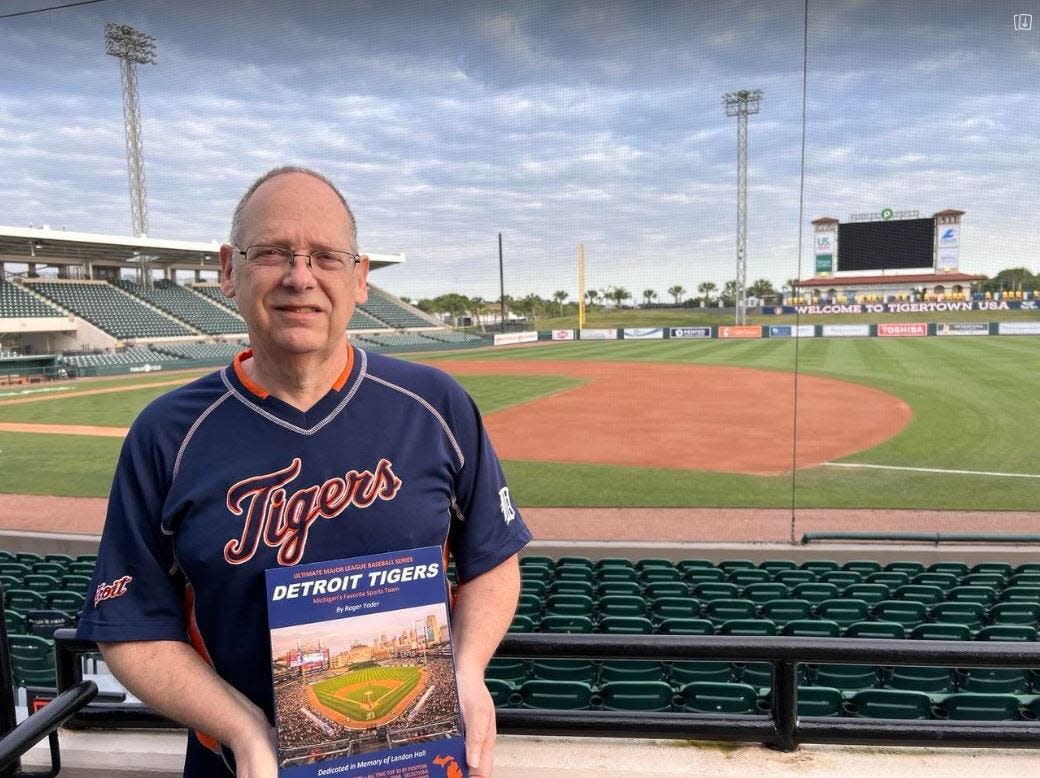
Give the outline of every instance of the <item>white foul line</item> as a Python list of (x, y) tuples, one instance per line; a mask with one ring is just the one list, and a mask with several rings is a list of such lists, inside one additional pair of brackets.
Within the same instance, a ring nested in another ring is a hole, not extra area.
[(956, 474), (984, 476), (1031, 478), (1040, 478), (1040, 474), (1016, 473), (946, 469), (899, 466), (893, 466), (858, 463), (846, 463), (826, 462), (822, 465), (836, 467), (877, 469), (945, 474)]

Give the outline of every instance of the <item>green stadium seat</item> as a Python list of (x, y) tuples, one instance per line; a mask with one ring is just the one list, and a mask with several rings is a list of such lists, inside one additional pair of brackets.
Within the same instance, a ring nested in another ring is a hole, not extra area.
[(609, 595), (599, 599), (596, 607), (600, 616), (611, 616), (644, 617), (647, 612), (647, 603), (641, 596)]
[(822, 573), (818, 578), (819, 582), (835, 584), (841, 589), (853, 584), (859, 583), (863, 581), (863, 575), (855, 571), (849, 570), (835, 570)]
[(740, 682), (754, 687), (758, 689), (764, 689), (768, 691), (772, 683), (772, 667), (771, 663), (765, 662), (759, 662), (755, 663), (734, 663), (734, 674), (736, 679)]
[(797, 691), (797, 712), (800, 717), (814, 716), (819, 717), (836, 717), (842, 715), (844, 698), (838, 689), (819, 686), (798, 686)]
[(759, 568), (766, 570), (775, 575), (778, 572), (785, 570), (793, 570), (797, 569), (797, 563), (792, 560), (768, 560), (759, 564)]
[(571, 680), (589, 684), (593, 683), (596, 672), (595, 662), (583, 659), (539, 659), (531, 663), (528, 677), (545, 681), (566, 681)]
[(521, 582), (531, 580), (540, 582), (544, 584), (548, 584), (553, 581), (554, 575), (553, 570), (544, 567), (530, 566), (531, 567), (521, 568)]
[(552, 570), (556, 567), (556, 560), (550, 556), (525, 555), (519, 558), (519, 563), (521, 570), (533, 567), (541, 567)]
[(857, 572), (864, 576), (868, 575), (871, 573), (882, 571), (882, 565), (878, 562), (874, 560), (851, 560), (843, 564), (841, 570), (848, 570)]
[(888, 621), (900, 623), (907, 629), (911, 629), (926, 620), (927, 610), (924, 604), (915, 600), (886, 600), (874, 605), (872, 610), (874, 618), (880, 621)]
[(956, 640), (960, 641), (971, 640), (972, 631), (968, 626), (961, 624), (932, 622), (920, 624), (911, 630), (908, 637), (915, 640)]
[(739, 592), (739, 588), (736, 584), (721, 581), (715, 582), (706, 582), (697, 583), (693, 588), (692, 593), (693, 597), (704, 602), (719, 599), (733, 599), (738, 597)]
[(524, 682), (520, 688), (520, 704), (526, 708), (561, 710), (589, 710), (592, 691), (588, 683), (569, 680), (548, 681), (535, 679)]
[(521, 578), (521, 594), (526, 594), (538, 597), (540, 599), (544, 598), (547, 594), (548, 588), (545, 582), (532, 579), (525, 579)]
[(939, 586), (926, 585), (908, 584), (896, 588), (892, 593), (891, 599), (896, 600), (911, 600), (928, 605), (932, 605), (944, 600), (945, 596), (943, 591)]
[(889, 669), (884, 683), (890, 687), (896, 689), (930, 693), (948, 693), (954, 690), (956, 683), (956, 675), (951, 668), (928, 666), (897, 666)]
[(595, 592), (597, 597), (616, 595), (639, 596), (642, 594), (642, 590), (638, 583), (627, 581), (602, 581), (597, 586)]
[(987, 605), (997, 600), (997, 594), (995, 588), (989, 585), (960, 585), (949, 590), (946, 595), (947, 601), (956, 602), (974, 602)]
[(68, 572), (64, 565), (50, 561), (44, 561), (35, 564), (32, 569), (32, 573), (46, 575), (54, 577), (58, 580)]
[(979, 630), (975, 636), (975, 640), (998, 641), (1037, 641), (1037, 628), (1025, 625), (988, 625)]
[(714, 634), (714, 624), (710, 621), (706, 619), (694, 618), (669, 618), (662, 621), (657, 628), (657, 633), (664, 634), (705, 635)]
[(653, 623), (645, 617), (623, 616), (607, 616), (601, 618), (595, 630), (606, 634), (651, 634), (653, 630)]
[(581, 594), (552, 594), (547, 597), (545, 603), (545, 611), (547, 615), (570, 616), (580, 616), (591, 617), (595, 611), (593, 597)]
[(927, 719), (931, 716), (932, 702), (928, 694), (920, 692), (889, 689), (871, 689), (857, 692), (850, 697), (845, 706), (846, 712), (851, 715), (870, 718), (889, 719)]
[(840, 569), (840, 565), (836, 561), (830, 560), (807, 560), (800, 565), (800, 569), (807, 570), (813, 572), (818, 576), (823, 573)]
[(21, 587), (21, 581), (20, 577), (9, 575), (0, 575), (0, 589), (6, 590)]
[(812, 605), (806, 600), (787, 598), (778, 598), (766, 601), (762, 604), (760, 613), (761, 617), (769, 620), (781, 628), (790, 621), (811, 618)]
[(687, 597), (689, 594), (689, 588), (686, 583), (679, 581), (672, 582), (664, 581), (649, 583), (643, 593), (648, 600), (654, 600), (663, 598), (682, 597)]
[(73, 561), (78, 562), (89, 562), (92, 564), (96, 564), (98, 558), (96, 554), (78, 554)]
[(77, 575), (84, 575), (88, 577), (92, 576), (95, 568), (95, 563), (90, 561), (74, 560), (67, 565), (66, 572)]
[(684, 581), (692, 587), (704, 582), (721, 582), (725, 581), (726, 573), (720, 569), (714, 568), (693, 568), (682, 573)]
[(732, 619), (755, 619), (757, 609), (755, 604), (750, 600), (735, 598), (725, 598), (712, 600), (704, 604), (703, 616), (717, 624), (723, 623)]
[(515, 615), (512, 620), (507, 632), (516, 633), (527, 633), (535, 631), (536, 621), (529, 616)]
[(719, 627), (717, 632), (721, 635), (766, 636), (776, 636), (778, 627), (770, 620), (758, 618), (741, 618), (724, 621)]
[(573, 580), (591, 583), (595, 580), (595, 574), (592, 568), (575, 565), (558, 565), (553, 572), (554, 580), (558, 581)]
[(720, 561), (717, 566), (720, 569), (729, 574), (737, 570), (745, 570), (756, 569), (757, 565), (753, 561), (746, 559), (733, 559)]
[(990, 608), (988, 616), (991, 624), (1008, 625), (1015, 624), (1019, 625), (1036, 626), (1040, 616), (1040, 604), (1034, 602), (1013, 600), (999, 603)]
[(819, 619), (800, 619), (791, 621), (782, 626), (781, 633), (786, 636), (805, 637), (841, 637), (841, 627), (835, 622)]
[(45, 595), (40, 592), (28, 589), (10, 589), (5, 592), (5, 607), (24, 612), (31, 610), (36, 610), (43, 609), (47, 607)]
[(540, 617), (542, 609), (542, 599), (532, 594), (520, 594), (515, 614), (519, 615), (528, 616), (533, 618)]
[(57, 563), (66, 568), (74, 561), (72, 557), (66, 554), (54, 553), (46, 553), (44, 556), (44, 562), (50, 562)]
[(680, 692), (685, 710), (704, 713), (747, 714), (761, 713), (758, 703), (758, 694), (757, 689), (747, 684), (733, 683), (722, 683), (703, 681), (696, 681), (683, 686)]
[(713, 561), (705, 559), (685, 559), (676, 563), (676, 567), (684, 574), (695, 569), (717, 569)]
[(879, 583), (884, 584), (893, 589), (903, 585), (907, 584), (911, 576), (909, 572), (897, 570), (885, 570), (880, 572), (871, 573), (867, 575), (864, 581), (868, 583)]
[(490, 660), (485, 671), (485, 681), (494, 680), (508, 683), (511, 688), (523, 683), (527, 678), (527, 667), (524, 660), (512, 658), (496, 658)]
[(662, 622), (668, 619), (699, 619), (701, 611), (701, 605), (698, 600), (688, 597), (663, 597), (650, 602), (650, 614), (655, 620)]
[(22, 577), (22, 588), (29, 589), (44, 593), (61, 588), (61, 583), (60, 579), (53, 576), (34, 573), (30, 573)]
[(0, 562), (0, 575), (5, 575), (15, 577), (20, 580), (26, 575), (31, 573), (31, 566), (22, 562), (16, 561), (7, 561), (5, 562)]
[(810, 570), (795, 569), (795, 570), (786, 569), (777, 572), (774, 576), (774, 581), (781, 583), (789, 587), (793, 587), (799, 584), (814, 582), (816, 579), (816, 573)]
[(674, 663), (671, 668), (670, 681), (673, 686), (680, 687), (693, 682), (730, 682), (733, 678), (733, 666), (728, 662), (694, 661), (683, 661)]
[(508, 683), (504, 681), (492, 678), (485, 677), (485, 684), (491, 696), (493, 703), (496, 708), (501, 708), (508, 707), (512, 704), (515, 691), (513, 687)]
[(572, 566), (579, 567), (589, 570), (594, 570), (595, 564), (590, 558), (582, 556), (559, 556), (556, 561), (556, 567), (557, 571), (561, 567), (568, 567)]
[(924, 564), (916, 561), (909, 561), (903, 560), (901, 561), (894, 561), (886, 564), (883, 568), (885, 572), (897, 572), (906, 574), (908, 578), (923, 572), (926, 568)]
[(598, 571), (608, 568), (615, 568), (631, 570), (636, 570), (635, 566), (633, 562), (627, 558), (611, 557), (598, 559), (594, 564), (594, 568)]
[(989, 694), (1023, 694), (1028, 691), (1030, 684), (1027, 672), (1018, 669), (1000, 668), (971, 668), (961, 670), (961, 677), (958, 685), (961, 691)]
[(616, 681), (660, 681), (665, 675), (665, 668), (661, 662), (641, 660), (608, 660), (601, 663), (600, 670), (600, 683), (606, 683)]
[(30, 567), (39, 562), (44, 561), (44, 557), (38, 553), (32, 552), (18, 552), (14, 555), (17, 561)]
[(986, 694), (965, 692), (948, 695), (936, 709), (936, 716), (953, 720), (990, 721), (1015, 720), (1018, 716), (1021, 700), (1013, 694)]
[(928, 571), (915, 576), (911, 580), (912, 585), (919, 585), (936, 586), (945, 591), (959, 584), (960, 577), (951, 573), (946, 572)]
[(0, 549), (0, 563), (10, 562), (15, 561), (15, 555), (8, 551)]
[(73, 592), (59, 590), (46, 593), (47, 608), (63, 611), (73, 616), (78, 615), (83, 609), (85, 602), (83, 595)]
[(984, 586), (994, 588), (1000, 588), (1004, 586), (1006, 581), (1006, 577), (995, 573), (976, 573), (972, 572), (962, 576), (959, 580), (959, 585), (974, 586)]
[(864, 601), (872, 605), (885, 599), (889, 598), (890, 589), (886, 584), (860, 582), (862, 583), (854, 583), (846, 587), (841, 593), (841, 597), (859, 599)]
[(682, 580), (682, 573), (677, 569), (673, 567), (666, 568), (654, 567), (648, 567), (638, 572), (638, 579), (645, 584), (657, 582), (677, 582)]
[(849, 625), (845, 631), (845, 637), (854, 638), (881, 639), (905, 639), (906, 631), (902, 624), (883, 621), (861, 621)]
[(815, 606), (815, 613), (818, 618), (835, 622), (844, 629), (853, 623), (866, 620), (869, 615), (869, 606), (866, 600), (835, 598), (822, 601)]
[(4, 613), (6, 630), (8, 634), (26, 634), (25, 619), (24, 613), (11, 609), (7, 609)]
[(969, 572), (969, 567), (965, 562), (945, 561), (939, 561), (928, 566), (927, 572), (946, 574), (951, 574), (954, 578), (958, 578)]
[(17, 686), (35, 686), (56, 687), (56, 674), (53, 641), (40, 636), (23, 634), (17, 635), (8, 635), (13, 680)]
[(808, 600), (811, 604), (816, 605), (826, 600), (837, 598), (839, 593), (837, 585), (829, 583), (816, 582), (797, 584), (791, 591), (791, 597), (798, 599)]
[(809, 665), (807, 669), (814, 685), (835, 688), (845, 691), (856, 691), (866, 688), (871, 688), (878, 684), (878, 668), (866, 665), (838, 664)]
[(674, 693), (670, 685), (661, 681), (612, 681), (603, 684), (599, 691), (602, 708), (608, 710), (639, 711), (667, 711), (672, 709)]
[(546, 592), (547, 596), (559, 594), (575, 594), (592, 598), (595, 592), (595, 588), (592, 583), (586, 581), (576, 580), (556, 580), (549, 585)]
[(727, 579), (741, 587), (746, 587), (754, 584), (767, 583), (776, 584), (772, 582), (772, 576), (769, 571), (756, 568), (738, 568), (727, 574)]
[(989, 562), (979, 563), (970, 568), (969, 574), (994, 574), (1006, 579), (1013, 573), (1013, 568), (1009, 563)]
[(540, 623), (540, 631), (554, 633), (592, 633), (594, 625), (592, 620), (589, 616), (549, 614), (543, 617)]
[(741, 593), (742, 598), (749, 599), (757, 604), (763, 604), (771, 600), (783, 599), (788, 597), (789, 591), (788, 587), (781, 583), (775, 582), (762, 582), (750, 584), (746, 586)]
[(946, 601), (932, 607), (929, 613), (930, 619), (936, 622), (943, 623), (963, 624), (973, 631), (981, 628), (986, 613), (985, 608), (981, 603), (965, 601)]
[(1034, 573), (1040, 573), (1040, 563), (1023, 563), (1016, 567), (1012, 572), (1012, 574)]
[(610, 567), (596, 569), (595, 574), (596, 580), (600, 582), (625, 582), (634, 583), (638, 581), (639, 575), (634, 568)]
[(1001, 602), (1016, 601), (1040, 602), (1040, 586), (1021, 584), (1010, 585), (1001, 592), (999, 598)]

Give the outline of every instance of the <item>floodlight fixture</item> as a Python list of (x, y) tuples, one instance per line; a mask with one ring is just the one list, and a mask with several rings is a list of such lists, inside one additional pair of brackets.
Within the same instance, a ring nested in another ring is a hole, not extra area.
[(140, 109), (137, 87), (136, 64), (156, 64), (155, 37), (126, 25), (108, 23), (105, 27), (106, 54), (118, 58), (120, 62), (123, 96), (124, 118), (133, 228), (136, 235), (146, 237), (148, 230), (147, 203), (142, 143)]
[(730, 92), (721, 95), (726, 117), (737, 117), (738, 135), (738, 152), (737, 165), (738, 185), (737, 208), (737, 241), (735, 306), (736, 310), (735, 323), (739, 325), (746, 324), (746, 287), (747, 267), (746, 244), (747, 216), (747, 115), (759, 113), (763, 90), (756, 89)]

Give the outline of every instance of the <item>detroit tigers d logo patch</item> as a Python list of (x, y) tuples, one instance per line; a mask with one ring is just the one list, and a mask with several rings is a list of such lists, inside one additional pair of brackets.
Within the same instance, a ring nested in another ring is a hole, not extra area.
[(500, 500), (500, 508), (502, 513), (504, 524), (509, 525), (514, 519), (516, 514), (511, 501), (508, 487), (503, 487), (498, 492)]

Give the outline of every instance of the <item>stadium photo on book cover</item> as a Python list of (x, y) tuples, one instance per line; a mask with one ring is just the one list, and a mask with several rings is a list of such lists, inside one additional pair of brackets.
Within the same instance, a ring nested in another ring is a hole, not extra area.
[(460, 716), (446, 609), (442, 602), (428, 605), (272, 629), (272, 669), (279, 740), (279, 765), (284, 768), (401, 747), (416, 743), (460, 736)]

